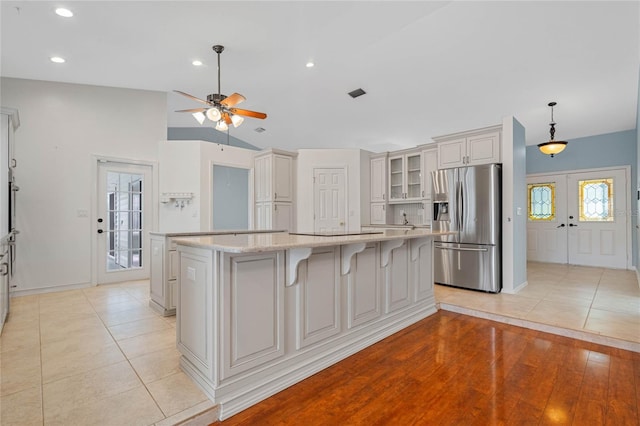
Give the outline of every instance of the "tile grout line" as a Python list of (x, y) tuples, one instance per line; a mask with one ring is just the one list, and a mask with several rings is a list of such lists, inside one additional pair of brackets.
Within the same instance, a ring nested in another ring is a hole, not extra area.
[[(146, 383), (142, 379), (137, 371), (131, 363), (131, 361), (121, 347), (117, 339), (113, 335), (111, 331), (102, 318), (95, 310), (95, 308), (92, 304), (92, 310), (93, 308), (104, 327), (111, 337), (113, 341), (118, 348), (121, 353), (129, 366), (132, 370), (142, 385), (147, 393), (151, 398), (156, 406), (164, 417), (164, 419), (169, 418), (162, 409), (159, 404), (153, 396), (148, 388)], [(157, 422), (155, 422), (148, 425), (151, 426)], [(122, 288), (119, 283), (117, 287)], [(129, 292), (125, 289), (124, 289), (127, 293)]]

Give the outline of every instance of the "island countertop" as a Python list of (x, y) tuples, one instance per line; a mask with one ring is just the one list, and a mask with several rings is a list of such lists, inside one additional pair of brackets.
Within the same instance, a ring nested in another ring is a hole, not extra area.
[(387, 230), (376, 233), (366, 233), (355, 235), (327, 236), (303, 235), (297, 235), (289, 233), (271, 233), (197, 236), (182, 238), (176, 238), (175, 241), (178, 245), (211, 249), (232, 253), (254, 253), (306, 247), (310, 248), (394, 240), (399, 239), (410, 239), (452, 234), (448, 232), (432, 232), (430, 229), (399, 229)]

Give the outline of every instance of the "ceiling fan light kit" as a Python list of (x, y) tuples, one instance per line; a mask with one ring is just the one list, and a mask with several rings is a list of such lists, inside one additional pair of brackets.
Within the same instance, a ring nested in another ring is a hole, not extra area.
[(567, 141), (558, 141), (554, 140), (556, 122), (555, 124), (553, 117), (553, 107), (558, 104), (555, 102), (551, 102), (547, 105), (552, 108), (551, 109), (550, 136), (550, 140), (547, 142), (541, 143), (537, 145), (539, 149), (543, 154), (548, 155), (552, 158), (557, 154), (563, 151), (566, 147), (568, 143)]
[(206, 100), (200, 99), (187, 93), (176, 90), (174, 92), (206, 105), (204, 108), (195, 108), (176, 111), (177, 112), (189, 112), (202, 126), (206, 119), (216, 123), (215, 128), (220, 131), (227, 131), (231, 123), (235, 127), (240, 126), (244, 120), (243, 116), (261, 119), (265, 119), (268, 116), (264, 113), (236, 108), (232, 108), (247, 99), (242, 95), (235, 92), (229, 96), (223, 95), (220, 88), (220, 55), (224, 50), (224, 46), (215, 44), (212, 48), (217, 55), (218, 65), (217, 69), (218, 73), (218, 93), (207, 95)]

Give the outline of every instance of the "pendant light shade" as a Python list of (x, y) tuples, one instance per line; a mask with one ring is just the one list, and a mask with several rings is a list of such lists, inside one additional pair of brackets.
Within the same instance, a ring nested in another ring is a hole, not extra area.
[(562, 152), (566, 147), (568, 143), (567, 141), (558, 141), (554, 140), (556, 122), (555, 124), (553, 117), (553, 107), (558, 103), (554, 102), (550, 102), (548, 105), (551, 109), (550, 136), (550, 140), (547, 142), (541, 143), (537, 145), (539, 149), (543, 154), (548, 155), (553, 158), (555, 154)]

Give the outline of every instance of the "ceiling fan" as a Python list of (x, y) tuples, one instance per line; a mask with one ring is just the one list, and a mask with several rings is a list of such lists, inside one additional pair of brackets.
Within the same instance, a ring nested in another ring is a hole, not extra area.
[(215, 127), (217, 130), (224, 131), (228, 130), (228, 127), (231, 123), (236, 128), (242, 123), (245, 117), (264, 119), (268, 116), (264, 113), (236, 108), (234, 106), (244, 101), (245, 97), (241, 94), (235, 93), (229, 96), (221, 94), (220, 85), (220, 54), (224, 51), (224, 46), (220, 45), (215, 45), (211, 48), (217, 53), (218, 59), (218, 94), (208, 94), (206, 100), (201, 99), (181, 91), (173, 90), (177, 93), (196, 101), (207, 105), (207, 107), (181, 110), (175, 112), (190, 112), (201, 125), (206, 118), (217, 123)]

